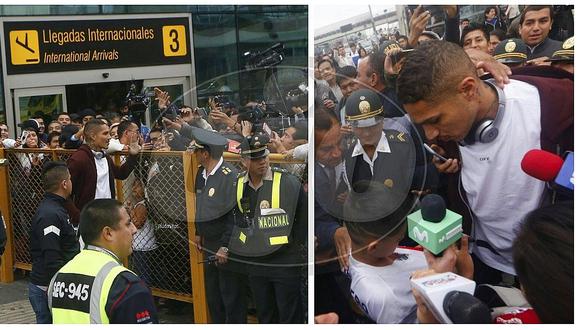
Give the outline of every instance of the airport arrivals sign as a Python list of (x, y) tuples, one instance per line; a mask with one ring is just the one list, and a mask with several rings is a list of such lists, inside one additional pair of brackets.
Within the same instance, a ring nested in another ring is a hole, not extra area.
[(187, 17), (169, 17), (171, 18), (78, 20), (26, 21), (3, 21), (7, 69), (7, 74), (16, 74), (50, 72), (162, 65), (191, 63), (191, 52), (189, 22)]

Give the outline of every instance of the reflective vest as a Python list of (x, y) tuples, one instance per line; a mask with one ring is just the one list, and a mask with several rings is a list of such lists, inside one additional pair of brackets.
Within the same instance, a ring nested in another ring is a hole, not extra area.
[[(234, 226), (229, 246), (230, 251), (242, 256), (253, 257), (258, 257), (270, 255), (281, 247), (290, 243), (289, 239), (294, 221), (295, 203), (289, 203), (285, 206), (293, 205), (287, 211), (281, 205), (280, 201), (281, 181), (283, 173), (278, 170), (272, 169), (273, 177), (271, 183), (271, 196), (265, 196), (267, 190), (262, 189), (258, 196), (254, 212), (254, 216), (251, 220), (253, 226), (249, 227), (244, 227)], [(240, 176), (237, 181), (237, 185), (236, 200), (239, 211), (243, 216), (244, 212), (241, 201), (243, 197), (244, 187), (244, 176)], [(282, 209), (284, 212), (280, 214), (261, 215), (261, 209)], [(291, 187), (284, 187), (285, 194), (284, 198), (295, 199), (294, 193), (293, 189), (287, 190)], [(269, 184), (268, 181), (264, 181), (264, 185)], [(296, 198), (298, 194), (296, 191)]]
[(48, 289), (48, 304), (51, 311), (54, 324), (109, 324), (109, 319), (105, 310), (108, 296), (114, 280), (122, 271), (131, 271), (121, 265), (111, 256), (103, 252), (84, 249), (57, 272), (50, 282)]

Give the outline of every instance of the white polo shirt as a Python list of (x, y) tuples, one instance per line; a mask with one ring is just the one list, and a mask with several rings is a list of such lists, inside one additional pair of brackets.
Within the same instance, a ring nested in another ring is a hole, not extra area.
[(389, 153), (391, 152), (389, 144), (384, 132), (385, 131), (381, 132), (381, 137), (378, 143), (374, 153), (372, 159), (368, 157), (368, 156), (359, 140), (357, 140), (357, 144), (355, 146), (351, 157), (353, 158), (359, 155), (363, 155), (363, 160), (370, 166), (371, 172), (374, 176), (374, 163), (378, 157), (379, 152), (385, 153)]

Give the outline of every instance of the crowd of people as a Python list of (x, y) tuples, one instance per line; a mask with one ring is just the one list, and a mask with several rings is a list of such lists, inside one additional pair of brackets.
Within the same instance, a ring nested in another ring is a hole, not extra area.
[[(11, 186), (14, 212), (16, 239), (28, 240), (22, 232), (30, 233), (29, 243), (32, 262), (29, 290), (29, 297), (39, 323), (158, 323), (158, 306), (176, 309), (184, 305), (152, 297), (148, 287), (191, 294), (191, 285), (184, 167), (181, 156), (177, 158), (162, 152), (175, 151), (192, 153), (200, 165), (192, 191), (195, 191), (195, 245), (203, 254), (205, 290), (211, 323), (246, 323), (253, 308), (259, 323), (302, 323), (306, 322), (307, 184), (308, 123), (303, 106), (294, 105), (292, 114), (281, 118), (265, 115), (267, 104), (253, 102), (239, 108), (221, 96), (209, 98), (209, 111), (185, 105), (176, 106), (166, 91), (155, 88), (155, 98), (161, 115), (150, 129), (142, 121), (144, 105), (130, 100), (119, 112), (100, 114), (89, 108), (73, 113), (60, 113), (49, 119), (44, 113), (36, 113), (18, 126), (23, 130), (20, 138), (11, 140), (9, 126), (1, 123), (3, 148), (12, 149), (17, 163), (11, 164), (18, 173)], [(75, 150), (65, 162), (53, 162), (51, 152), (60, 149)], [(239, 154), (241, 162), (236, 166), (224, 160), (225, 151)], [(287, 160), (298, 160), (277, 166), (269, 163), (270, 153)], [(115, 180), (124, 180), (123, 204), (114, 201), (119, 194)], [(31, 198), (22, 194), (32, 192), (30, 182), (40, 181), (42, 185)], [(117, 152), (123, 152), (119, 165), (112, 157)], [(129, 257), (128, 269), (122, 264)], [(80, 293), (69, 293), (73, 286)]]
[[(490, 323), (573, 323), (573, 255), (573, 191), (559, 189), (524, 172), (521, 163), (526, 151), (541, 149), (563, 158), (573, 150), (573, 36), (551, 35), (550, 30), (565, 25), (555, 20), (554, 6), (526, 6), (508, 6), (507, 22), (497, 6), (486, 8), (484, 22), (473, 24), (461, 20), (459, 6), (418, 6), (410, 14), (410, 35), (388, 38), (355, 63), (346, 60), (339, 44), (337, 54), (322, 54), (315, 59), (315, 312), (317, 322), (366, 323), (429, 323), (442, 321), (426, 298), (412, 289), (410, 278), (452, 271), (478, 284), (475, 295), (487, 305)], [(438, 255), (417, 244), (424, 241), (407, 228), (407, 215), (419, 210), (426, 196), (441, 195), (448, 209), (461, 215), (463, 237)], [(425, 30), (434, 9), (445, 12), (445, 32), (442, 38), (434, 32)], [(497, 286), (514, 288), (510, 292), (519, 298), (502, 300)], [(517, 35), (506, 33), (508, 24), (516, 25)]]

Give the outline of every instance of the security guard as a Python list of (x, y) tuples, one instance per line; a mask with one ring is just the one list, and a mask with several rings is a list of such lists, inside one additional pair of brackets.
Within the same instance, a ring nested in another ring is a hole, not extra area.
[(498, 44), (494, 51), (494, 57), (497, 61), (510, 67), (519, 67), (524, 66), (528, 58), (527, 53), (527, 47), (523, 40), (516, 38), (510, 38), (502, 41)]
[(30, 274), (29, 293), (29, 299), (36, 316), (37, 324), (48, 324), (52, 323), (51, 313), (48, 307), (47, 287), (51, 279), (57, 271), (79, 253), (79, 242), (74, 229), (70, 222), (70, 217), (64, 205), (72, 190), (72, 183), (70, 174), (65, 163), (61, 162), (46, 162), (43, 168), (42, 181), (45, 192), (43, 200), (41, 201), (31, 222), (30, 243), (30, 253), (32, 260), (32, 269)]
[(412, 187), (414, 175), (419, 176), (424, 176), (424, 167), (416, 167), (416, 153), (414, 145), (408, 134), (395, 129), (384, 129), (383, 107), (379, 95), (368, 89), (361, 89), (351, 94), (346, 104), (346, 120), (352, 125), (357, 141), (345, 154), (346, 175), (351, 189), (348, 198), (352, 198), (357, 194), (365, 194), (371, 181), (381, 182), (386, 190), (390, 191), (388, 200), (378, 200), (377, 203), (381, 203), (384, 214), (360, 214), (358, 220), (363, 221), (372, 221), (387, 216), (397, 209), (406, 198), (408, 193), (413, 189), (421, 189), (421, 187)]
[(147, 286), (138, 276), (123, 266), (121, 261), (132, 253), (132, 238), (136, 231), (127, 211), (120, 202), (112, 199), (98, 199), (90, 202), (84, 207), (80, 215), (79, 232), (87, 247), (59, 270), (51, 280), (48, 290), (49, 306), (55, 324), (80, 324), (159, 323), (152, 296)]
[(235, 193), (237, 204), (235, 211), (236, 222), (230, 242), (230, 250), (246, 259), (249, 284), (254, 296), (259, 323), (304, 323), (301, 296), (301, 267), (307, 260), (301, 256), (300, 245), (306, 245), (307, 223), (307, 201), (304, 190), (296, 177), (280, 169), (270, 167), (267, 147), (269, 136), (257, 133), (246, 138), (241, 145), (242, 162), (247, 171), (238, 175)]
[(201, 165), (198, 170), (195, 183), (196, 199), (196, 245), (203, 250), (205, 260), (204, 271), (206, 297), (211, 318), (213, 323), (247, 323), (247, 279), (243, 263), (239, 263), (237, 255), (230, 255), (228, 247), (234, 224), (233, 209), (236, 204), (235, 197), (235, 184), (238, 173), (237, 169), (223, 159), (222, 155), (228, 139), (216, 133), (187, 125), (180, 130), (184, 136), (192, 137), (195, 156)]

